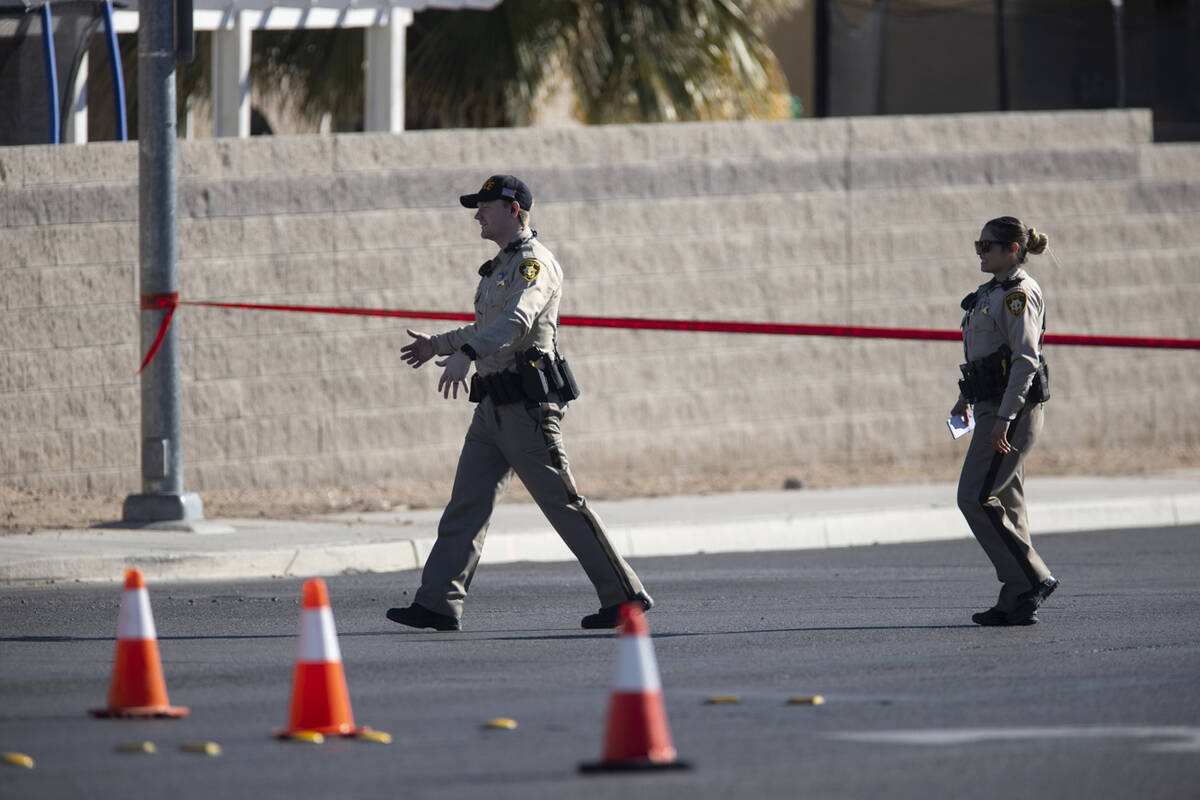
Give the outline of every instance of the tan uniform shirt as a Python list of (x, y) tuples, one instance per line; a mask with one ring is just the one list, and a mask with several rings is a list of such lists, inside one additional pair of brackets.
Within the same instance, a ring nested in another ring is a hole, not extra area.
[(563, 276), (562, 269), (551, 252), (537, 240), (536, 233), (527, 229), (480, 270), (481, 277), (474, 304), (475, 320), (472, 324), (431, 337), (435, 353), (442, 356), (452, 354), (466, 343), (476, 352), (475, 370), (479, 375), (486, 375), (514, 368), (517, 354), (535, 346), (547, 353), (554, 351)]
[(1023, 408), (1039, 361), (1045, 309), (1040, 285), (1022, 268), (1018, 266), (1008, 272), (980, 286), (975, 294), (975, 302), (966, 312), (962, 324), (965, 351), (968, 362), (982, 359), (1007, 344), (1013, 353), (1008, 384), (996, 414), (1001, 418), (1010, 419)]

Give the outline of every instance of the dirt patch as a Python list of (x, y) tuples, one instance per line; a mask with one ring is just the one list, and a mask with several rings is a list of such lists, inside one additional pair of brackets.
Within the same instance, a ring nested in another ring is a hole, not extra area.
[[(724, 474), (681, 474), (631, 477), (576, 474), (585, 495), (593, 501), (684, 494), (700, 494), (804, 488), (815, 489), (873, 485), (943, 483), (957, 480), (958, 461), (899, 465), (894, 464), (768, 468)], [(219, 490), (200, 492), (206, 519), (302, 519), (339, 512), (369, 512), (411, 508), (441, 508), (449, 497), (450, 483), (382, 485), (279, 490)], [(44, 530), (72, 530), (120, 520), (124, 496), (81, 495), (0, 485), (0, 536)], [(1181, 448), (1173, 450), (1117, 451), (1089, 451), (1066, 454), (1044, 453), (1030, 459), (1028, 476), (1051, 475), (1167, 477), (1200, 467), (1200, 451)], [(530, 502), (529, 496), (515, 479), (503, 502)]]

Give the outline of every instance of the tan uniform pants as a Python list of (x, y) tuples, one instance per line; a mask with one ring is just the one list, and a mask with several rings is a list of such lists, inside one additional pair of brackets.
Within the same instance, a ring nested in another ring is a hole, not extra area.
[(1037, 585), (1051, 574), (1031, 543), (1023, 487), (1024, 461), (1040, 434), (1043, 424), (1042, 404), (1024, 408), (1009, 427), (1008, 440), (1017, 451), (1001, 455), (991, 446), (990, 435), (996, 420), (997, 405), (993, 403), (977, 403), (974, 407), (976, 425), (961, 472), (958, 488), (957, 502), (974, 535), (995, 567), (997, 577), (1003, 585), (995, 608), (1006, 613), (1012, 611), (1019, 595)]
[(559, 535), (578, 560), (594, 586), (602, 607), (623, 603), (644, 589), (639, 578), (614, 548), (603, 525), (577, 491), (563, 447), (560, 428), (565, 406), (551, 401), (530, 407), (520, 402), (498, 407), (487, 397), (477, 406), (460, 455), (451, 498), (440, 520), (437, 539), (426, 562), (415, 601), (432, 611), (461, 618), (463, 605), (479, 560), (494, 506), (505, 491), (514, 471)]

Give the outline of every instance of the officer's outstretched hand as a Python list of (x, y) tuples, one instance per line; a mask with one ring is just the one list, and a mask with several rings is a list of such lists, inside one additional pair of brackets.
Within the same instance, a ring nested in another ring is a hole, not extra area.
[(415, 369), (421, 366), (435, 355), (430, 337), (428, 335), (410, 330), (405, 330), (415, 340), (401, 348), (402, 361), (409, 364)]
[(453, 397), (457, 400), (458, 387), (461, 383), (465, 392), (467, 388), (466, 378), (471, 366), (471, 359), (461, 351), (457, 351), (452, 355), (434, 363), (438, 366), (444, 367), (444, 371), (438, 382), (438, 390), (442, 392), (444, 397), (448, 399), (453, 388)]

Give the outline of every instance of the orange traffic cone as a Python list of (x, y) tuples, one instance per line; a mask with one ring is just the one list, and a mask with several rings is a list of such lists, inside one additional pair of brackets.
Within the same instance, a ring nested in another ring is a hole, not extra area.
[(170, 706), (163, 676), (156, 637), (156, 631), (147, 590), (141, 570), (135, 568), (126, 570), (124, 588), (119, 612), (116, 651), (107, 708), (89, 711), (95, 717), (137, 718), (154, 717), (181, 717), (190, 713), (188, 708)]
[(631, 601), (620, 608), (621, 625), (613, 691), (609, 704), (605, 750), (602, 762), (582, 764), (579, 771), (586, 772), (673, 769), (690, 769), (690, 764), (677, 760), (669, 731), (663, 702), (660, 678), (641, 603)]
[(331, 609), (325, 581), (318, 578), (307, 581), (304, 585), (298, 648), (295, 666), (288, 728), (275, 734), (280, 738), (287, 738), (299, 733), (319, 733), (325, 735), (357, 736), (369, 730), (355, 726)]

